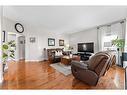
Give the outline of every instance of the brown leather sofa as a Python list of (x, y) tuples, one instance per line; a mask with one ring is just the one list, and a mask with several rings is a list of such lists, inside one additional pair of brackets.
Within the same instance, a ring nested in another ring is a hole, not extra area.
[(105, 73), (109, 68), (112, 64), (114, 61), (115, 63), (115, 56), (113, 55), (109, 52), (99, 52), (97, 53), (93, 56), (90, 58), (90, 60), (84, 62), (72, 61), (71, 66), (72, 73), (75, 78), (80, 80), (90, 85), (96, 85), (100, 77), (104, 75)]
[[(56, 63), (61, 61), (61, 57), (64, 55), (69, 55), (70, 52), (67, 52), (63, 51), (63, 48), (54, 48), (50, 49), (47, 49), (48, 62), (49, 61), (51, 63)], [(57, 52), (62, 52), (62, 55), (56, 56), (55, 52), (56, 53)]]
[(56, 63), (61, 61), (61, 56), (55, 56), (55, 52), (62, 51), (63, 53), (63, 48), (55, 48), (51, 49), (47, 49), (48, 61), (51, 63)]

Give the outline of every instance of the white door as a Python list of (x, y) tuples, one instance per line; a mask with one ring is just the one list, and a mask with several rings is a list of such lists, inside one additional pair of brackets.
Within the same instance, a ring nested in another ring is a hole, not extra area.
[(25, 37), (24, 36), (20, 36), (19, 38), (18, 36), (18, 40), (19, 50), (19, 59), (25, 59)]

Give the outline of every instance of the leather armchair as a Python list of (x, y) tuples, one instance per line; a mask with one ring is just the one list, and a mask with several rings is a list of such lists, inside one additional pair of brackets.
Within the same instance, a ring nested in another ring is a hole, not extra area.
[(83, 62), (72, 61), (71, 66), (72, 73), (75, 78), (80, 80), (90, 85), (96, 85), (100, 77), (104, 75), (107, 70), (108, 70), (112, 63), (111, 64), (112, 60), (111, 62), (112, 59), (111, 54), (107, 52), (101, 52), (97, 53), (93, 56), (92, 56), (90, 60)]

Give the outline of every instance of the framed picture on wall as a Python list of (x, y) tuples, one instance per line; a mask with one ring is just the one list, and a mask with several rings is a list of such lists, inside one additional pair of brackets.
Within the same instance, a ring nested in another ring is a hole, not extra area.
[(59, 46), (64, 46), (64, 40), (61, 40), (60, 38), (59, 42)]
[(55, 46), (55, 39), (53, 38), (48, 38), (48, 46)]
[(2, 30), (2, 42), (5, 42), (5, 35), (6, 35), (4, 30), (3, 32)]

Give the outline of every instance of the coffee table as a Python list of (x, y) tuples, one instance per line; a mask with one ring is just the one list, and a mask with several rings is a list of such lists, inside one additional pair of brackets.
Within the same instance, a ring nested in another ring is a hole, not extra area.
[(61, 63), (65, 65), (70, 65), (72, 60), (75, 60), (80, 61), (80, 57), (75, 55), (71, 57), (69, 56), (62, 56), (61, 59)]

